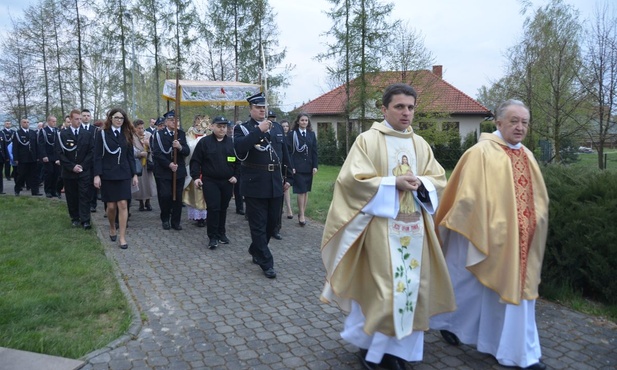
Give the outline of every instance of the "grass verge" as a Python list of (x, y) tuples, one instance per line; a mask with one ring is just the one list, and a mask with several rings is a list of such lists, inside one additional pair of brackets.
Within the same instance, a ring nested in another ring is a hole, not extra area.
[(131, 322), (130, 309), (114, 275), (111, 263), (105, 255), (101, 243), (94, 232), (71, 227), (64, 202), (28, 197), (0, 196), (0, 203), (0, 346), (76, 359), (109, 343), (127, 330)]

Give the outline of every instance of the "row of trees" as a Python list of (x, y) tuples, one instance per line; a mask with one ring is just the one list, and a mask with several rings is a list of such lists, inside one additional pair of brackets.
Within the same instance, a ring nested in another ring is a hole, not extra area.
[(133, 110), (130, 115), (142, 117), (160, 116), (165, 110), (159, 97), (164, 77), (175, 78), (176, 74), (186, 79), (226, 80), (259, 83), (263, 74), (261, 50), (265, 50), (266, 63), (269, 67), (268, 84), (275, 89), (285, 85), (290, 66), (280, 67), (287, 50), (278, 46), (278, 30), (268, 0), (227, 0), (209, 1), (202, 10), (189, 0), (98, 0), (87, 2), (83, 0), (41, 0), (25, 10), (23, 16), (14, 19), (12, 30), (1, 40), (0, 75), (0, 94), (4, 110), (14, 117), (29, 116), (65, 115), (73, 107), (91, 108), (95, 117), (106, 111), (110, 106), (119, 105)]
[[(597, 5), (592, 20), (582, 21), (578, 11), (561, 0), (553, 0), (545, 6), (535, 10), (528, 15), (524, 24), (522, 39), (506, 51), (507, 69), (505, 76), (489, 86), (483, 86), (478, 93), (478, 100), (491, 109), (505, 99), (515, 97), (527, 103), (531, 111), (531, 128), (526, 141), (527, 146), (534, 150), (540, 140), (548, 140), (553, 146), (555, 162), (562, 162), (562, 155), (568, 152), (567, 143), (578, 143), (589, 140), (598, 152), (598, 168), (605, 168), (603, 152), (608, 141), (617, 139), (617, 16), (614, 9), (606, 3), (602, 6)], [(528, 14), (531, 1), (523, 1), (522, 14)]]

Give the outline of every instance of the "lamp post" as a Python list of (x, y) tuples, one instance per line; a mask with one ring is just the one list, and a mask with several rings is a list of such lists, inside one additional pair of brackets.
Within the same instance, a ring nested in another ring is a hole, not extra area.
[(131, 118), (134, 120), (136, 117), (136, 107), (135, 84), (135, 66), (136, 62), (135, 57), (135, 40), (134, 25), (132, 15), (127, 10), (124, 15), (131, 23), (131, 34), (132, 56), (131, 80), (132, 88), (132, 103)]

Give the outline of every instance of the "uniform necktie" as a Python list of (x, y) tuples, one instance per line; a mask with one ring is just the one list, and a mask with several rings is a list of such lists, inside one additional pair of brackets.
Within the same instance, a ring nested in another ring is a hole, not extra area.
[(306, 138), (306, 131), (303, 131), (302, 134), (303, 137)]
[(116, 138), (119, 136), (119, 130), (114, 130), (114, 134)]
[(79, 131), (78, 129), (74, 129), (74, 135), (77, 139)]

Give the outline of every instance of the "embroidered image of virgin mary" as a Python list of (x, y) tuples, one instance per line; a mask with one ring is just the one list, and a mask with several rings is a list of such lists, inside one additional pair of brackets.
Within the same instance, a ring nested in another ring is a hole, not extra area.
[[(414, 214), (417, 210), (413, 196), (413, 194), (409, 191), (404, 192), (400, 199), (400, 208), (399, 212), (405, 214)], [(398, 162), (398, 164), (393, 170), (393, 175), (398, 176), (403, 175), (408, 173), (412, 174), (411, 168), (409, 164), (408, 157), (406, 154), (403, 154)]]

